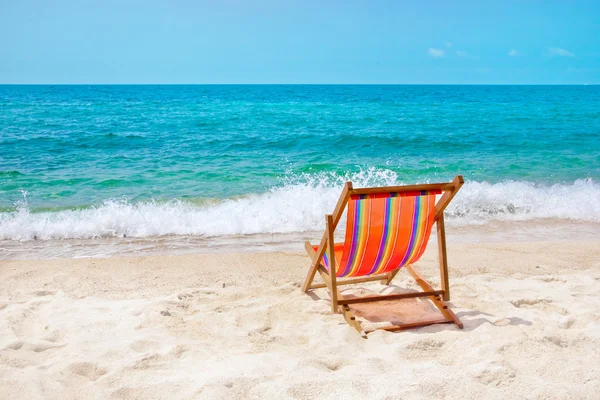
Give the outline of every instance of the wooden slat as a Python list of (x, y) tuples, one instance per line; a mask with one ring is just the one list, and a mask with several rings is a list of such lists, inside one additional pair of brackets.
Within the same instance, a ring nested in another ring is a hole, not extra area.
[(319, 283), (315, 284), (311, 284), (309, 287), (309, 289), (314, 289), (325, 288), (328, 286), (324, 283)]
[[(342, 313), (346, 321), (349, 325), (353, 327), (366, 339), (366, 333), (362, 329), (360, 322), (356, 320), (355, 316), (351, 311), (347, 305), (338, 305), (338, 311)], [(322, 278), (327, 284), (328, 287), (331, 287), (331, 277), (327, 270), (320, 264), (317, 270)], [(329, 291), (331, 293), (335, 292), (337, 298), (343, 300), (344, 298), (337, 287), (333, 287), (333, 290)]]
[(447, 253), (446, 247), (445, 228), (444, 217), (443, 213), (442, 213), (436, 223), (437, 227), (438, 254), (440, 273), (440, 277), (442, 289), (444, 291), (443, 298), (444, 301), (450, 301), (449, 280), (448, 274)]
[(333, 218), (333, 231), (336, 228), (338, 223), (341, 218), (347, 203), (350, 196), (350, 192), (353, 190), (353, 186), (352, 182), (348, 181), (344, 186), (342, 193), (336, 205), (332, 214)]
[[(327, 232), (324, 232), (315, 257), (312, 257), (312, 263), (308, 273), (303, 284), (302, 289), (303, 292), (307, 292), (314, 278), (318, 264), (319, 264), (326, 250), (328, 237)], [(337, 203), (333, 213), (333, 229), (334, 231), (342, 215), (347, 203), (353, 186), (351, 182), (346, 182)]]
[(351, 311), (349, 307), (344, 305), (340, 305), (339, 308), (346, 321), (350, 326), (355, 328), (361, 335), (362, 337), (366, 339), (367, 337), (366, 332), (362, 329), (361, 322), (357, 321), (354, 315)]
[(338, 304), (347, 304), (347, 305), (360, 303), (381, 301), (403, 299), (435, 296), (443, 294), (443, 291), (439, 290), (434, 291), (420, 292), (401, 293), (397, 294), (383, 295), (369, 296), (338, 300)]
[[(458, 318), (447, 306), (443, 301), (438, 300), (435, 296), (428, 297), (446, 318), (453, 321), (459, 328), (463, 329), (463, 324)], [(420, 275), (410, 264), (404, 267), (411, 275), (415, 280), (420, 287), (425, 291), (432, 291), (434, 290), (432, 286), (420, 276)]]
[(412, 266), (413, 265), (406, 265), (404, 268), (408, 271), (415, 280), (418, 285), (425, 291), (433, 291), (434, 289), (428, 282), (424, 280), (421, 276)]
[(415, 191), (419, 191), (440, 190), (445, 191), (452, 190), (456, 187), (454, 182), (446, 183), (418, 184), (414, 185), (396, 186), (366, 188), (351, 189), (350, 195), (375, 194), (380, 193), (399, 193)]
[[(305, 242), (305, 247), (307, 252), (311, 258), (312, 262), (302, 287), (302, 292), (308, 292), (310, 285), (314, 279), (316, 271), (324, 252), (325, 246), (327, 242), (327, 237), (325, 232), (322, 239), (319, 249), (323, 248), (323, 252), (320, 257), (319, 256), (317, 260), (317, 254), (311, 246), (309, 241)], [(309, 251), (308, 245), (311, 247)]]
[(393, 280), (400, 270), (400, 268), (398, 268), (386, 274), (387, 276), (387, 278), (385, 282), (381, 282), (388, 286), (391, 282)]
[(463, 329), (463, 324), (460, 320), (451, 309), (447, 306), (445, 302), (438, 300), (438, 298), (432, 296), (431, 300), (442, 313), (445, 316), (453, 322), (458, 328)]
[(441, 190), (420, 190), (422, 191), (402, 192), (395, 192), (375, 193), (351, 195), (349, 199), (354, 200), (373, 199), (395, 197), (411, 197), (430, 195), (438, 195), (444, 192)]
[(328, 247), (329, 269), (329, 274), (331, 282), (331, 288), (330, 292), (332, 312), (337, 314), (338, 310), (338, 301), (336, 279), (336, 262), (334, 246), (333, 221), (333, 216), (328, 213), (327, 218), (326, 231), (328, 235)]
[(330, 293), (333, 291), (331, 284), (331, 280), (327, 270), (321, 265), (319, 265), (317, 269), (321, 277), (326, 284), (326, 287), (329, 289)]
[(369, 330), (365, 330), (365, 333), (371, 333), (378, 330), (393, 331), (401, 331), (426, 326), (443, 323), (451, 323), (454, 321), (441, 318), (439, 319), (429, 320), (403, 324), (399, 325), (385, 326)]
[(457, 175), (449, 185), (452, 186), (441, 197), (438, 201), (435, 207), (435, 219), (438, 219), (453, 198), (464, 183), (464, 179), (461, 175)]
[(305, 241), (305, 249), (311, 260), (314, 260), (315, 254), (316, 256), (316, 252), (314, 249), (312, 245), (309, 241)]
[[(388, 278), (387, 274), (381, 275), (374, 275), (366, 277), (356, 278), (351, 278), (344, 280), (336, 280), (336, 286), (340, 286), (359, 283), (373, 281), (382, 281)], [(328, 287), (324, 284), (311, 284), (310, 289), (314, 289)]]

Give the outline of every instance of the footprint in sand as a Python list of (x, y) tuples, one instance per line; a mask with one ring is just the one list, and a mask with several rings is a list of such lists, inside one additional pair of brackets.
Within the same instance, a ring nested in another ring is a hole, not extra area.
[(55, 295), (56, 292), (55, 291), (43, 290), (38, 290), (33, 292), (33, 295), (42, 297), (43, 296)]
[(348, 360), (340, 358), (332, 358), (324, 360), (315, 360), (313, 363), (317, 368), (328, 371), (337, 371), (346, 366), (350, 364)]
[(548, 283), (553, 282), (557, 282), (566, 283), (567, 281), (563, 278), (556, 277), (554, 276), (544, 276), (536, 278), (544, 282)]
[(22, 369), (30, 367), (36, 365), (35, 361), (29, 359), (16, 356), (9, 354), (11, 353), (3, 352), (0, 355), (0, 365), (4, 365), (13, 368)]
[(565, 308), (557, 307), (559, 306), (554, 305), (552, 299), (542, 298), (535, 299), (523, 299), (511, 300), (510, 302), (513, 306), (517, 308), (528, 309), (536, 309), (542, 311), (550, 311), (558, 313), (562, 315), (568, 315), (569, 311)]
[(104, 375), (108, 372), (107, 370), (98, 366), (98, 364), (89, 362), (81, 362), (79, 363), (74, 363), (69, 366), (69, 370), (74, 374), (87, 378), (92, 381), (96, 381), (99, 378)]
[(575, 319), (571, 317), (564, 317), (558, 322), (557, 326), (562, 329), (570, 329), (573, 325), (575, 323)]
[(182, 300), (183, 300), (191, 298), (196, 297), (196, 295), (204, 295), (211, 296), (216, 295), (218, 294), (216, 289), (210, 288), (200, 288), (198, 289), (192, 290), (184, 292), (182, 292), (177, 295), (177, 299)]
[(7, 349), (18, 350), (22, 348), (24, 343), (21, 341), (16, 341), (12, 343), (11, 343), (5, 347)]
[(444, 346), (445, 342), (443, 341), (432, 339), (422, 339), (408, 345), (404, 348), (400, 350), (400, 355), (404, 358), (413, 359), (417, 358), (421, 359), (435, 357), (440, 354), (440, 349)]
[(226, 312), (229, 310), (229, 307), (223, 305), (220, 305), (216, 306), (211, 310), (217, 313), (221, 313)]
[(156, 349), (160, 348), (160, 344), (156, 342), (147, 340), (138, 340), (129, 345), (130, 348), (137, 352), (143, 353), (156, 350)]
[(518, 308), (530, 308), (537, 305), (542, 304), (550, 304), (552, 301), (548, 299), (518, 299), (516, 300), (511, 300), (510, 303), (514, 306)]
[(545, 336), (547, 337), (543, 337), (544, 341), (551, 343), (559, 347), (560, 347), (564, 348), (569, 346), (569, 344), (567, 340), (559, 337), (557, 336)]
[(325, 397), (324, 392), (330, 394), (326, 389), (323, 389), (323, 383), (320, 381), (309, 381), (305, 383), (301, 383), (293, 384), (287, 389), (287, 395), (292, 398), (297, 399), (316, 399)]
[(428, 351), (438, 349), (442, 347), (446, 343), (443, 341), (432, 339), (423, 339), (407, 345), (406, 349), (413, 350), (424, 351)]
[(64, 344), (57, 344), (52, 342), (44, 341), (39, 341), (37, 342), (29, 343), (27, 347), (28, 347), (28, 349), (33, 351), (37, 353), (41, 353), (51, 349), (64, 347), (66, 345)]
[(329, 361), (324, 361), (323, 364), (328, 370), (332, 371), (336, 371), (340, 369), (347, 364), (347, 363), (341, 360), (327, 360)]
[(249, 331), (249, 335), (259, 334), (264, 335), (268, 335), (271, 329), (271, 328), (270, 324), (266, 323), (266, 324), (259, 327), (255, 329)]
[[(48, 332), (42, 337), (41, 336), (41, 340), (54, 343), (59, 341), (62, 337), (61, 332), (57, 330), (53, 330)], [(46, 326), (46, 331), (48, 328), (48, 326)]]
[(172, 347), (168, 351), (159, 353), (158, 351), (150, 351), (149, 354), (141, 358), (134, 362), (131, 368), (135, 370), (146, 369), (150, 369), (175, 359), (179, 359), (183, 354), (189, 350), (189, 346), (180, 345), (176, 345)]
[(502, 366), (488, 366), (474, 373), (474, 378), (481, 383), (485, 385), (492, 386), (505, 386), (509, 384), (515, 378), (516, 374), (512, 370)]

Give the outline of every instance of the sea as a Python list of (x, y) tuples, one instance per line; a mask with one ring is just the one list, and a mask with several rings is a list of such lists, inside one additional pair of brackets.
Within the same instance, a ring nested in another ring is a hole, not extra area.
[[(587, 240), (600, 238), (600, 86), (408, 85), (0, 85), (0, 259), (170, 254), (199, 252), (302, 251), (304, 239), (319, 240), (327, 212), (331, 213), (345, 181), (352, 181), (355, 187), (444, 182), (461, 173), (466, 182), (446, 212), (449, 241)], [(337, 234), (343, 235), (343, 220)]]

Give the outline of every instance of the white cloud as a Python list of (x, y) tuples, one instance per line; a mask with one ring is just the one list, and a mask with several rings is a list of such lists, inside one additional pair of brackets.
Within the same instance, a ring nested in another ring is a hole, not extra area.
[(444, 50), (432, 48), (429, 48), (428, 50), (428, 54), (432, 57), (438, 58), (443, 57), (444, 57), (445, 54)]
[(571, 52), (565, 49), (559, 48), (550, 47), (548, 50), (549, 54), (564, 57), (575, 57), (575, 55)]
[(445, 42), (445, 45), (447, 48), (451, 48), (453, 46), (452, 42)]
[(522, 54), (515, 49), (511, 49), (508, 51), (508, 55), (512, 57), (515, 57), (520, 55)]
[(479, 57), (479, 56), (471, 54), (466, 51), (461, 50), (457, 50), (455, 53), (457, 57), (472, 59), (478, 59)]

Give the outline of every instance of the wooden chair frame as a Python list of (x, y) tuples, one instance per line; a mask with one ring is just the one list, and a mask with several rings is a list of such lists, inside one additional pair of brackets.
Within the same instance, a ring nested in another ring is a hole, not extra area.
[[(457, 175), (452, 182), (388, 187), (382, 187), (354, 189), (351, 182), (347, 182), (332, 214), (326, 214), (326, 229), (317, 251), (307, 240), (305, 247), (308, 254), (312, 261), (311, 266), (302, 287), (302, 291), (306, 293), (311, 289), (322, 288), (328, 288), (331, 298), (331, 309), (333, 313), (341, 312), (347, 322), (364, 336), (371, 331), (364, 331), (349, 308), (350, 304), (388, 300), (425, 297), (432, 301), (442, 314), (443, 318), (378, 328), (390, 331), (402, 330), (440, 323), (453, 323), (462, 330), (463, 324), (445, 303), (450, 300), (444, 217), (444, 211), (464, 182), (462, 175)], [(355, 278), (337, 279), (335, 274), (330, 271), (336, 271), (336, 260), (334, 250), (334, 232), (351, 195), (386, 193), (398, 193), (441, 190), (443, 193), (435, 206), (434, 222), (436, 223), (441, 284), (441, 290), (436, 290), (410, 265), (403, 266), (423, 290), (422, 292), (370, 296), (347, 299), (343, 297), (337, 286), (361, 283), (371, 281), (381, 281), (382, 284), (389, 285), (400, 269), (383, 274)], [(321, 262), (326, 250), (330, 264), (329, 271)], [(325, 283), (312, 283), (318, 271)]]

